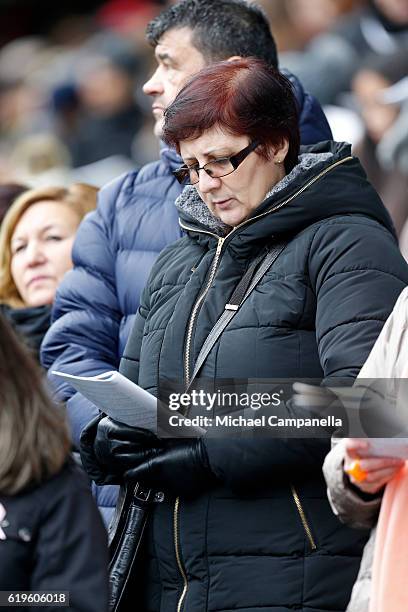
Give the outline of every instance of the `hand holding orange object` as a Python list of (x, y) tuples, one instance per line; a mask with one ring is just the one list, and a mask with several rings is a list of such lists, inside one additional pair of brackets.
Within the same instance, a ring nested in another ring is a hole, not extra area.
[(367, 477), (367, 473), (366, 471), (361, 469), (360, 462), (360, 460), (354, 460), (351, 464), (351, 465), (347, 470), (345, 467), (345, 472), (351, 476), (357, 481), (359, 482), (363, 482)]
[(366, 493), (375, 494), (397, 474), (404, 464), (404, 460), (394, 457), (383, 457), (375, 456), (370, 454), (370, 443), (368, 439), (346, 438), (343, 441), (345, 451), (344, 456), (344, 470), (348, 475), (351, 483)]

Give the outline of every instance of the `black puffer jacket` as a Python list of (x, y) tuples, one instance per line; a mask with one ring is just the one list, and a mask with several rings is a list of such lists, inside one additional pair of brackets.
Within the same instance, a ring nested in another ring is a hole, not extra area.
[[(13, 496), (0, 494), (0, 591), (69, 591), (69, 605), (62, 608), (70, 612), (106, 612), (108, 607), (107, 545), (105, 528), (89, 489), (89, 483), (82, 471), (70, 459), (60, 472), (37, 486), (30, 487)], [(62, 605), (58, 601), (48, 599), (48, 604), (43, 606), (17, 607), (28, 611), (45, 610), (52, 612), (60, 610)], [(8, 606), (0, 606), (0, 610), (11, 610)]]
[[(323, 143), (309, 149), (293, 172), (277, 185), (251, 217), (222, 239), (217, 236), (221, 229), (191, 188), (178, 200), (182, 225), (189, 234), (163, 251), (153, 269), (121, 365), (121, 371), (155, 394), (162, 379), (185, 380), (186, 333), (196, 299), (210, 285), (192, 327), (189, 369), (190, 373), (200, 348), (246, 268), (262, 248), (285, 236), (292, 239), (224, 332), (206, 360), (201, 373), (206, 378), (249, 378), (354, 377), (358, 373), (396, 300), (408, 280), (408, 268), (399, 253), (387, 213), (368, 182), (358, 160), (350, 156), (349, 145)], [(330, 510), (321, 470), (327, 442), (312, 440), (224, 440), (204, 439), (212, 469), (219, 477), (219, 485), (192, 499), (167, 499), (154, 510), (146, 553), (145, 572), (138, 595), (142, 612), (227, 612), (340, 611), (345, 609), (358, 568), (365, 535), (341, 525)]]

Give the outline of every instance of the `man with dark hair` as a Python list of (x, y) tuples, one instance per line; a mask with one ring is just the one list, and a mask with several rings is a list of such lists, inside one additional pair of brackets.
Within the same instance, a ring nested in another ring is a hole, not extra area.
[[(164, 11), (148, 24), (146, 34), (148, 42), (154, 47), (158, 68), (143, 88), (145, 94), (154, 96), (153, 113), (156, 119), (155, 134), (160, 137), (163, 111), (172, 101), (179, 90), (189, 77), (209, 63), (241, 57), (255, 57), (266, 61), (275, 67), (278, 67), (277, 49), (266, 16), (258, 5), (242, 0), (182, 0)], [(331, 138), (331, 132), (319, 103), (313, 97), (306, 93), (297, 78), (288, 72), (282, 71), (292, 83), (300, 110), (300, 130), (303, 144), (312, 144), (319, 141)]]
[[(107, 370), (117, 369), (138, 308), (140, 295), (156, 257), (163, 248), (181, 236), (175, 201), (182, 189), (171, 172), (182, 164), (175, 150), (162, 147), (161, 159), (115, 180), (101, 189), (98, 207), (80, 226), (73, 251), (74, 270), (67, 274), (58, 291), (53, 314), (54, 323), (44, 339), (42, 356), (45, 367), (78, 375), (94, 375)], [(258, 56), (276, 65), (276, 47), (267, 22), (260, 8), (243, 0), (183, 0), (167, 9), (149, 24), (146, 35), (154, 47), (158, 68), (144, 87), (144, 92), (153, 97), (152, 111), (156, 120), (155, 133), (160, 138), (164, 111), (187, 80), (207, 64), (220, 59), (226, 60), (241, 56)], [(332, 138), (330, 129), (318, 102), (306, 93), (294, 76), (290, 76), (299, 106), (301, 140), (304, 145)], [(78, 444), (80, 433), (84, 427), (99, 411), (78, 393), (73, 395), (70, 387), (57, 382), (62, 399), (67, 405), (74, 443)], [(108, 520), (116, 498), (116, 491), (105, 487), (97, 496)]]
[(202, 55), (208, 64), (236, 55), (247, 57), (253, 56), (263, 60), (278, 68), (278, 62), (276, 45), (271, 33), (269, 25), (261, 8), (255, 4), (250, 5), (239, 0), (219, 0), (215, 2), (192, 1), (176, 3), (151, 21), (147, 27), (146, 38), (153, 47), (157, 46), (165, 33), (173, 29), (187, 28), (192, 31), (191, 43)]

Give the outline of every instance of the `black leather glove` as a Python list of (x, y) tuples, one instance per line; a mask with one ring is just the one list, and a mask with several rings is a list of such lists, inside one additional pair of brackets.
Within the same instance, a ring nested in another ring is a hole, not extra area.
[(168, 491), (177, 495), (182, 494), (193, 495), (210, 487), (216, 478), (210, 467), (206, 450), (201, 438), (192, 440), (163, 440), (163, 449), (155, 448), (146, 451), (146, 459), (125, 473), (125, 478), (134, 481), (140, 482), (145, 486), (162, 491)]
[(153, 433), (148, 430), (129, 426), (118, 422), (110, 418), (105, 416), (98, 424), (94, 445), (95, 456), (98, 462), (103, 466), (117, 470), (123, 473), (128, 469), (134, 467), (145, 459), (145, 452), (152, 448), (161, 448), (162, 444), (161, 440)]
[(94, 443), (98, 425), (104, 415), (98, 415), (86, 425), (86, 427), (82, 430), (80, 438), (80, 454), (83, 467), (91, 480), (100, 485), (105, 484), (121, 484), (123, 481), (123, 477), (119, 474), (115, 474), (109, 473), (106, 469), (102, 467), (96, 459), (94, 451)]
[(80, 445), (81, 459), (85, 469), (92, 480), (97, 484), (121, 484), (123, 480), (123, 475), (126, 470), (136, 465), (138, 461), (144, 461), (146, 448), (156, 445), (160, 445), (160, 440), (151, 432), (147, 430), (128, 426), (118, 422), (102, 414), (95, 418), (83, 429), (80, 439)]

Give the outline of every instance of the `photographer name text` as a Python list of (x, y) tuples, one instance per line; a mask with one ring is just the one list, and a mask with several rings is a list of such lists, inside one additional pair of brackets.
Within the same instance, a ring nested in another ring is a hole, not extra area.
[(342, 419), (330, 415), (324, 418), (281, 418), (276, 415), (253, 417), (247, 417), (242, 415), (236, 416), (228, 415), (211, 417), (199, 415), (192, 418), (188, 418), (174, 414), (169, 417), (169, 423), (171, 427), (196, 427), (207, 428), (211, 427), (240, 428), (264, 428), (269, 427), (302, 429), (305, 428), (312, 428), (343, 427)]

